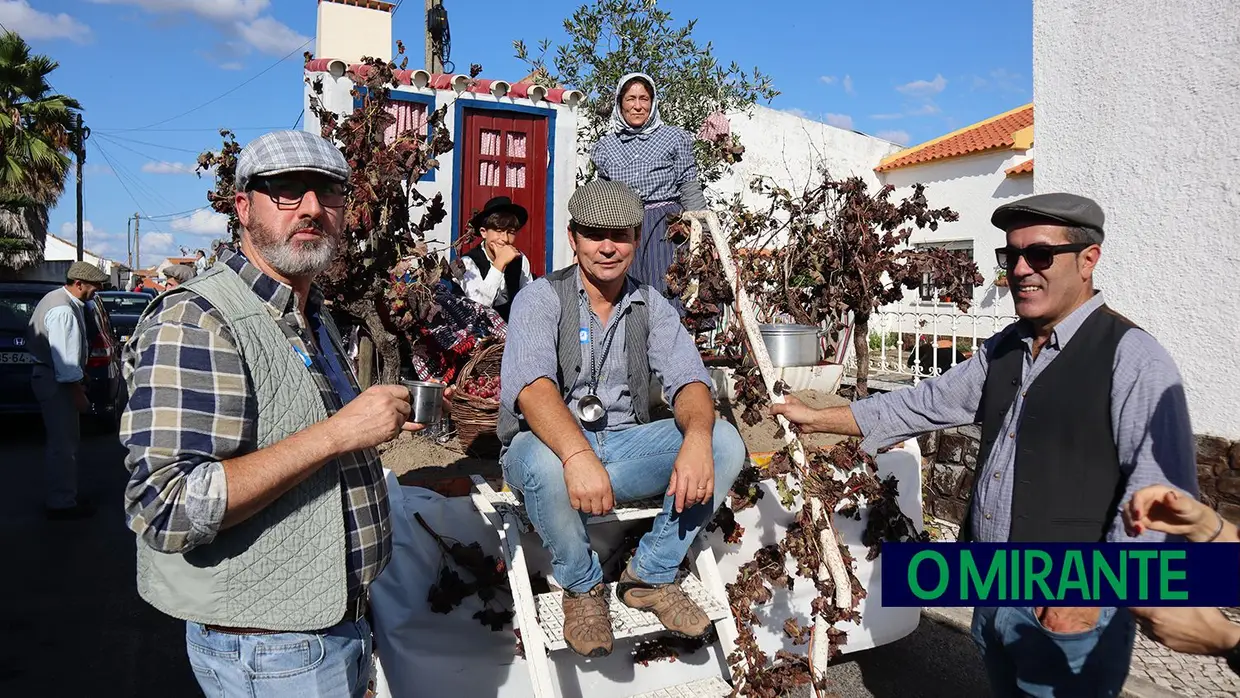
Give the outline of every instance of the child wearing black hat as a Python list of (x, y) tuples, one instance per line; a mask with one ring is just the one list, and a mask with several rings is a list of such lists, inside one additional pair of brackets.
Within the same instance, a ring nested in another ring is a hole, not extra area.
[(466, 296), (472, 301), (494, 309), (507, 322), (512, 300), (520, 289), (534, 280), (528, 259), (518, 251), (514, 244), (516, 234), (527, 222), (528, 214), (525, 208), (512, 202), (508, 197), (500, 196), (492, 199), (469, 221), (482, 238), (482, 243), (461, 257), (464, 273), (461, 284)]

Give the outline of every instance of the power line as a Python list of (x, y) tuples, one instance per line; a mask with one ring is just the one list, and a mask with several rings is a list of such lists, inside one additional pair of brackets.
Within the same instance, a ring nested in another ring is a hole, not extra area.
[(192, 209), (173, 213), (159, 214), (147, 217), (150, 219), (162, 219), (166, 222), (170, 222), (173, 220), (177, 220), (191, 218), (193, 213), (212, 208), (209, 204)]
[[(160, 194), (149, 187), (118, 161), (108, 156), (107, 152), (100, 141), (94, 141), (96, 147), (109, 163), (112, 167), (114, 172), (122, 183), (126, 180), (133, 185), (135, 189), (154, 199), (160, 199), (171, 209), (174, 205)], [(145, 217), (146, 213), (143, 209), (142, 213)], [(128, 192), (129, 187), (125, 187)]]
[[(166, 161), (160, 159), (141, 152), (122, 143), (112, 140), (111, 136), (103, 135), (99, 135), (100, 138), (104, 138), (114, 145), (144, 158), (151, 162), (163, 165)], [(181, 170), (188, 174), (197, 174), (196, 170)]]
[(203, 151), (147, 142), (112, 134), (102, 134), (111, 141), (124, 141), (141, 145), (169, 150), (194, 154), (197, 155)]
[(315, 39), (311, 38), (301, 45), (253, 76), (223, 93), (205, 102), (177, 115), (147, 125), (142, 127), (118, 130), (124, 131), (146, 130), (175, 120), (195, 112), (220, 100), (247, 85), (273, 69), (295, 54), (302, 50)]
[(222, 130), (226, 130), (231, 132), (252, 131), (266, 131), (283, 129), (283, 126), (263, 126), (259, 127), (204, 127), (182, 128), (149, 129), (129, 128), (98, 128), (92, 129), (92, 133), (101, 131), (113, 135), (117, 133), (137, 131), (140, 130), (152, 132), (218, 132)]
[(298, 125), (300, 124), (302, 119), (304, 115), (304, 107), (300, 112), (292, 127), (293, 130), (297, 129)]

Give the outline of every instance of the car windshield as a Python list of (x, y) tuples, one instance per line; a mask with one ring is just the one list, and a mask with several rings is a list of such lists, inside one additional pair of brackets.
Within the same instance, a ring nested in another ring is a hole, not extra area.
[(42, 299), (43, 294), (30, 292), (0, 291), (0, 330), (11, 332), (20, 332), (24, 333), (35, 308)]
[(101, 300), (104, 306), (109, 313), (131, 314), (136, 315), (141, 313), (151, 301), (150, 295), (144, 294), (105, 295), (100, 293), (97, 297)]

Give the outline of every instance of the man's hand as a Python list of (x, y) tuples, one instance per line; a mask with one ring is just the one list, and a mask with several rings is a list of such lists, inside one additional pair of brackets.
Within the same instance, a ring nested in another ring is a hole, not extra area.
[(679, 513), (692, 506), (710, 501), (714, 491), (714, 471), (713, 450), (710, 435), (697, 436), (687, 434), (676, 459), (666, 495), (675, 495), (676, 511)]
[(1240, 643), (1240, 625), (1231, 622), (1216, 608), (1160, 607), (1156, 608), (1130, 608), (1138, 624), (1158, 642), (1177, 652), (1204, 655), (1222, 655)]
[(73, 398), (75, 407), (80, 414), (90, 414), (91, 407), (88, 395), (87, 388), (85, 383), (75, 383), (72, 388), (73, 392)]
[(403, 430), (416, 431), (424, 427), (407, 422), (411, 410), (409, 389), (399, 385), (375, 385), (360, 394), (324, 423), (330, 428), (335, 443), (339, 445), (339, 453), (348, 453), (377, 446), (394, 438)]
[(1182, 535), (1195, 542), (1208, 541), (1219, 524), (1218, 515), (1203, 504), (1170, 487), (1162, 485), (1152, 485), (1136, 491), (1122, 512), (1124, 521), (1130, 535), (1138, 535), (1148, 529), (1175, 535)]
[(772, 404), (770, 411), (772, 415), (782, 415), (789, 421), (798, 426), (803, 433), (814, 433), (821, 430), (816, 423), (819, 411), (807, 406), (797, 398), (789, 394), (784, 396), (784, 403)]
[(1096, 607), (1039, 607), (1034, 609), (1035, 614), (1043, 626), (1049, 631), (1068, 634), (1087, 632), (1094, 628), (1099, 620), (1101, 609)]
[(504, 271), (508, 264), (520, 257), (520, 253), (514, 245), (501, 245), (495, 250), (493, 264), (499, 271)]
[(587, 449), (570, 456), (564, 464), (564, 476), (572, 507), (580, 512), (596, 516), (604, 515), (614, 509), (614, 498), (609, 476), (604, 466), (592, 449)]

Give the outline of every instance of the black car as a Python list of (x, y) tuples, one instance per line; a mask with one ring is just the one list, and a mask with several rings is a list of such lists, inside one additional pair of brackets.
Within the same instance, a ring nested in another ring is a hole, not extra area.
[(96, 299), (102, 303), (109, 317), (114, 334), (123, 347), (133, 333), (135, 327), (142, 313), (151, 302), (152, 296), (144, 292), (121, 291), (101, 291), (96, 294)]
[[(36, 360), (26, 349), (26, 330), (34, 310), (44, 296), (61, 285), (54, 282), (0, 281), (0, 414), (39, 414), (40, 410), (31, 386), (31, 375)], [(91, 418), (95, 425), (109, 431), (116, 429), (127, 400), (127, 394), (121, 371), (121, 345), (114, 333), (107, 314), (99, 303), (93, 300), (86, 304), (85, 318), (87, 327), (89, 352), (85, 371), (89, 380), (88, 394), (91, 404)]]

